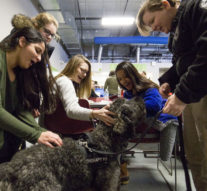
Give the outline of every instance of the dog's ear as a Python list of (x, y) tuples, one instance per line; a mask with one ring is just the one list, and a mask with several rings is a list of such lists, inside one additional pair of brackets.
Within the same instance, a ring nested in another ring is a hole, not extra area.
[(122, 104), (124, 104), (125, 101), (127, 101), (123, 98), (117, 98), (117, 100), (116, 98), (110, 106), (109, 110), (115, 113), (119, 112), (118, 111), (118, 110)]
[(116, 122), (113, 128), (113, 131), (118, 134), (120, 135), (124, 135), (125, 139), (126, 138), (129, 136), (125, 134), (128, 134), (128, 131), (130, 131), (131, 126), (134, 126), (134, 121), (137, 121), (134, 119), (135, 115), (133, 114), (133, 110), (127, 102), (123, 102), (125, 103), (121, 105), (120, 106), (117, 112), (118, 112)]
[(146, 108), (143, 98), (139, 96), (135, 96), (134, 98), (130, 100), (131, 103), (129, 104), (133, 105), (134, 110), (136, 111), (137, 117), (138, 119), (139, 117), (139, 121), (141, 121), (145, 120), (146, 116)]
[(132, 124), (128, 126), (127, 130), (127, 134), (126, 134), (128, 139), (133, 138), (136, 136), (136, 127), (138, 127), (134, 124)]
[(130, 100), (134, 100), (135, 102), (139, 102), (144, 99), (140, 96), (135, 96)]
[(126, 139), (132, 138), (136, 135), (136, 131), (135, 131), (137, 124), (137, 118), (136, 120), (133, 116), (132, 118), (133, 115), (129, 117), (128, 116), (124, 116), (123, 120), (125, 121), (126, 126), (125, 130), (126, 128), (126, 131), (124, 135)]
[(116, 122), (113, 127), (113, 131), (117, 134), (121, 135), (122, 134), (126, 131), (126, 126), (124, 121), (120, 118), (118, 119), (117, 117)]

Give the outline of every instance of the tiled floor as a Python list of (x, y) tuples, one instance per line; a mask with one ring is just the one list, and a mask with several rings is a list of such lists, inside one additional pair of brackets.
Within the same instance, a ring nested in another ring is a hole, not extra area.
[[(130, 163), (128, 166), (130, 178), (129, 184), (121, 186), (121, 191), (166, 191), (170, 190), (166, 183), (164, 179), (159, 172), (157, 168), (157, 159), (155, 158), (144, 158), (144, 156), (142, 152), (144, 150), (153, 150), (157, 148), (157, 144), (140, 144), (134, 149), (133, 149), (136, 153), (133, 157), (129, 156), (128, 158)], [(181, 164), (179, 160), (176, 160), (177, 164), (177, 191), (186, 191), (184, 172)], [(171, 177), (164, 167), (160, 166), (160, 169), (172, 187), (173, 190), (175, 190), (174, 184), (175, 182), (175, 173), (174, 169)], [(195, 191), (195, 189), (192, 181), (191, 179), (192, 191)], [(172, 161), (173, 167), (174, 165), (174, 159), (173, 157)], [(170, 162), (165, 163), (169, 166), (170, 166)]]

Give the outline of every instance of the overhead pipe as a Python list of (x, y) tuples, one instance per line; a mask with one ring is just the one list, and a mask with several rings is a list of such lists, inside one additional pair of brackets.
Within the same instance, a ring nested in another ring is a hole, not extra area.
[(141, 36), (129, 36), (127, 37), (95, 37), (94, 39), (94, 43), (97, 44), (168, 44), (168, 37), (164, 37), (148, 36), (147, 37)]
[(92, 44), (92, 63), (94, 63), (94, 59), (95, 53), (94, 44)]
[(97, 58), (99, 64), (100, 62), (101, 64), (101, 59), (102, 55), (103, 47), (101, 44), (99, 47), (98, 56), (98, 60)]
[(140, 61), (140, 47), (138, 45), (136, 55), (137, 58), (136, 59), (137, 63), (141, 62)]

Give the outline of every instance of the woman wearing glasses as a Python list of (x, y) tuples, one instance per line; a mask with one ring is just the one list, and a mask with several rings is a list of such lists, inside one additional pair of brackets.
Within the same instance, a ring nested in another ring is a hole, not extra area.
[(46, 41), (47, 45), (48, 44), (51, 42), (52, 38), (54, 38), (56, 37), (56, 33), (58, 28), (58, 23), (56, 19), (50, 14), (46, 12), (42, 12), (44, 13), (39, 13), (36, 17), (32, 18), (32, 20), (36, 28), (41, 34)]
[(49, 45), (53, 38), (59, 38), (57, 34), (56, 34), (58, 27), (58, 23), (54, 16), (53, 16), (47, 12), (39, 13), (39, 14), (33, 18), (30, 18), (22, 14), (13, 15), (15, 16), (12, 19), (12, 24), (16, 26), (17, 28), (30, 27), (37, 29), (41, 34), (45, 41), (46, 41), (48, 50), (48, 56), (50, 57), (53, 51), (54, 51), (54, 47), (50, 46)]
[(54, 47), (50, 46), (49, 44), (52, 40), (54, 38), (59, 38), (57, 34), (56, 34), (58, 27), (58, 23), (56, 19), (50, 14), (46, 12), (42, 12), (44, 13), (39, 13), (36, 17), (32, 18), (32, 22), (33, 22), (35, 27), (41, 34), (45, 40), (48, 46), (48, 52), (49, 58), (54, 50)]

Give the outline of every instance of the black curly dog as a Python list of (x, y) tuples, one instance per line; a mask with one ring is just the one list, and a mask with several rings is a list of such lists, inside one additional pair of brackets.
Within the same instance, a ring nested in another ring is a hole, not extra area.
[[(52, 149), (44, 145), (36, 145), (17, 153), (10, 162), (1, 164), (0, 167), (0, 190), (3, 191), (84, 191), (88, 190), (105, 191), (117, 191), (119, 183), (120, 169), (116, 155), (108, 156), (104, 154), (98, 154), (87, 149), (82, 144), (80, 140), (74, 140), (70, 138), (64, 138), (62, 147), (56, 147)], [(116, 124), (112, 127), (107, 127), (104, 123), (100, 122), (95, 129), (90, 134), (90, 139), (89, 148), (90, 146), (95, 150), (115, 153), (120, 152), (126, 149), (128, 139), (135, 137), (135, 127), (144, 120), (146, 115), (145, 106), (143, 100), (137, 97), (130, 100), (129, 101), (123, 98), (119, 98), (112, 103), (109, 110), (116, 113)]]

